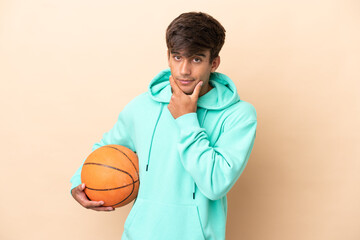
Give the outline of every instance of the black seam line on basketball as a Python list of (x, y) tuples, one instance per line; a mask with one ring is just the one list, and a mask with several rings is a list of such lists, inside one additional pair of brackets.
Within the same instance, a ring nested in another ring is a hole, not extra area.
[(111, 148), (116, 150), (122, 153), (131, 163), (136, 171), (136, 173), (138, 177), (139, 180), (139, 177), (138, 170), (133, 162), (124, 152), (117, 148), (112, 146), (106, 145), (104, 146), (110, 148)]
[(127, 200), (133, 193), (134, 192), (135, 184), (132, 185), (133, 187), (130, 194), (124, 199), (121, 201), (115, 204), (111, 205), (111, 207), (115, 207), (115, 206), (120, 204)]
[[(138, 171), (136, 168), (135, 164), (132, 161), (124, 152), (119, 149), (118, 149), (115, 147), (107, 145), (106, 147), (111, 148), (122, 153), (126, 158), (130, 161), (134, 168), (136, 173), (137, 173), (138, 180), (139, 180), (139, 176)], [(121, 201), (117, 203), (112, 205), (112, 207), (113, 207), (122, 203), (128, 199), (133, 193), (135, 188), (134, 180), (130, 174), (128, 175), (132, 178), (133, 182), (131, 192), (128, 196)]]
[(86, 186), (87, 189), (95, 191), (108, 191), (115, 190), (127, 187), (139, 181), (137, 180), (135, 181), (134, 182), (120, 187), (112, 188), (104, 189), (100, 189), (88, 187)]
[[(135, 182), (132, 176), (127, 172), (121, 170), (114, 167), (102, 164), (94, 163), (93, 164), (107, 167), (115, 169), (125, 173), (129, 175), (133, 182), (132, 184), (132, 188), (131, 192), (126, 198), (119, 202), (113, 205), (110, 205), (113, 207), (119, 204), (120, 204), (125, 201), (133, 194), (135, 187)], [(130, 161), (134, 168), (136, 172), (138, 179), (136, 182), (139, 180), (139, 176), (138, 171), (135, 165), (129, 157), (122, 151), (112, 146), (110, 146), (106, 145), (105, 147), (111, 148), (116, 150), (120, 152)]]
[(84, 163), (84, 165), (94, 165), (106, 167), (112, 169), (117, 170), (126, 174), (131, 178), (132, 182), (132, 184), (135, 182), (133, 177), (132, 176), (132, 175), (125, 171), (114, 167), (112, 166), (107, 165), (99, 163), (87, 162), (89, 163)]
[(139, 179), (138, 171), (134, 163), (133, 162), (124, 152), (117, 148), (112, 146), (106, 145), (105, 147), (111, 148), (116, 150), (122, 153), (131, 163), (136, 171), (136, 173)]
[[(131, 192), (126, 198), (119, 202), (111, 206), (113, 207), (119, 204), (120, 204), (128, 199), (133, 193), (135, 188), (135, 184), (134, 180), (130, 174), (130, 176), (133, 182)], [(139, 181), (139, 178), (138, 179)]]
[(99, 163), (89, 162), (88, 163), (84, 163), (84, 165), (94, 165), (106, 167), (112, 169), (125, 173), (131, 177), (133, 180), (133, 177), (127, 172), (118, 168), (108, 165)]
[[(117, 168), (107, 165), (98, 163), (94, 163), (90, 162), (91, 163), (84, 163), (84, 165), (95, 165), (107, 167), (112, 169), (117, 170), (126, 174), (131, 178), (132, 182), (132, 187), (131, 192), (126, 198), (119, 202), (113, 205), (111, 205), (111, 207), (115, 206), (119, 204), (120, 204), (126, 200), (133, 194), (135, 187), (135, 182), (133, 177), (127, 172)], [(136, 179), (136, 182), (139, 181), (139, 177), (137, 181)], [(124, 155), (126, 156), (125, 153)]]

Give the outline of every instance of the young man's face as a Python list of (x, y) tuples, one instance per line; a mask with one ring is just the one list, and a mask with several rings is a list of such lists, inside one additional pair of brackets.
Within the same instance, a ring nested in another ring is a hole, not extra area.
[(178, 52), (174, 51), (168, 52), (168, 61), (172, 76), (177, 84), (180, 88), (185, 94), (192, 94), (194, 90), (196, 85), (201, 81), (203, 81), (203, 85), (200, 92), (200, 96), (208, 92), (212, 88), (209, 85), (209, 81), (210, 73), (216, 70), (220, 63), (220, 56), (216, 57), (211, 63), (210, 60), (210, 50), (207, 50), (186, 58), (183, 51)]

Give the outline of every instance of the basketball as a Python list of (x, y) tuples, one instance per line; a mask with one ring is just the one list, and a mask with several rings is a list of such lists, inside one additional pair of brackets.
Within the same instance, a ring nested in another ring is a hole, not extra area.
[(82, 183), (85, 183), (85, 193), (90, 200), (95, 201), (102, 201), (104, 202), (103, 206), (110, 206), (115, 208), (123, 206), (129, 203), (136, 198), (139, 187), (139, 176), (138, 157), (133, 151), (123, 146), (117, 145), (107, 145), (99, 148), (92, 152), (86, 159), (82, 167), (81, 178)]

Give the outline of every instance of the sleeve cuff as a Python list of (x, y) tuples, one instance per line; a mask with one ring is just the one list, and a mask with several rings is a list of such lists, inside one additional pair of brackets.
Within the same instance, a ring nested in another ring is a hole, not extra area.
[(181, 131), (191, 131), (195, 129), (199, 129), (200, 127), (199, 122), (197, 116), (198, 115), (194, 112), (195, 113), (189, 113), (181, 116), (174, 120)]

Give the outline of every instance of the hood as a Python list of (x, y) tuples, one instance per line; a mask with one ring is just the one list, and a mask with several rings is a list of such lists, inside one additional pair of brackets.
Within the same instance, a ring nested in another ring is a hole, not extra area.
[[(229, 106), (239, 101), (240, 98), (237, 92), (236, 87), (232, 80), (230, 78), (223, 74), (215, 72), (216, 73), (211, 73), (209, 82), (214, 88), (204, 95), (198, 98), (198, 107), (204, 108), (210, 110), (220, 110)], [(169, 103), (171, 98), (172, 94), (169, 78), (171, 74), (170, 69), (167, 69), (162, 71), (157, 75), (153, 78), (148, 87), (148, 91), (152, 99), (158, 102), (163, 103)]]

